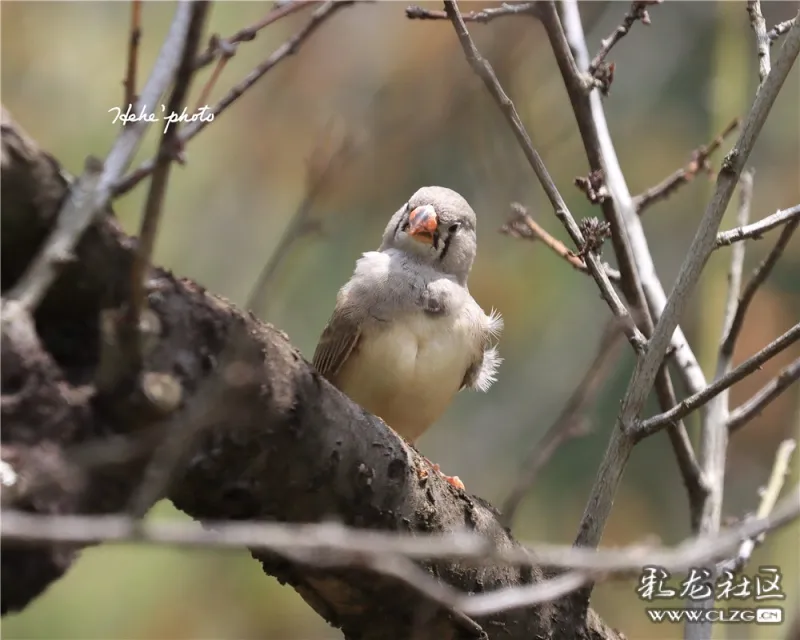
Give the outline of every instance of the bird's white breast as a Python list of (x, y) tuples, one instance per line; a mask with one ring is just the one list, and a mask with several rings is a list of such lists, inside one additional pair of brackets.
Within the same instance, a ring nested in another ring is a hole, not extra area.
[(470, 321), (468, 308), (464, 307), (451, 314), (431, 315), (421, 311), (403, 316), (383, 326), (379, 324), (367, 329), (362, 337), (358, 352), (343, 372), (342, 389), (363, 407), (379, 416), (390, 426), (410, 440), (414, 440), (439, 418), (460, 388), (466, 371), (474, 356), (477, 337), (474, 333), (474, 320)]

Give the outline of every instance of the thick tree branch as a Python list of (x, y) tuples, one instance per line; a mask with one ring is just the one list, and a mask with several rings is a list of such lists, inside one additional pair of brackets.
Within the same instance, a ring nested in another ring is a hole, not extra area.
[[(17, 300), (27, 309), (33, 310), (41, 300), (64, 264), (70, 260), (73, 249), (95, 217), (104, 211), (110, 200), (113, 184), (119, 179), (130, 163), (150, 123), (144, 118), (129, 124), (123, 128), (104, 162), (90, 159), (87, 163), (84, 175), (78, 179), (59, 216), (59, 222), (44, 247), (23, 276), (5, 298)], [(178, 4), (171, 26), (147, 83), (142, 91), (140, 102), (145, 112), (152, 115), (162, 95), (174, 78), (188, 32), (192, 6), (189, 2)]]

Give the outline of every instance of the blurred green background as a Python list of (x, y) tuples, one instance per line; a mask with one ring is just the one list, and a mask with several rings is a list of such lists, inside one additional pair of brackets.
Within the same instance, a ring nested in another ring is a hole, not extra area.
[[(308, 188), (308, 170), (344, 137), (355, 142), (355, 151), (336, 161), (311, 210), (323, 233), (298, 242), (273, 278), (258, 314), (284, 330), (308, 358), (359, 253), (376, 247), (387, 219), (419, 185), (440, 184), (459, 190), (478, 212), (480, 248), (469, 285), (483, 308), (497, 307), (506, 318), (500, 379), (488, 394), (462, 393), (440, 424), (421, 440), (420, 449), (450, 474), (459, 474), (470, 491), (497, 504), (504, 499), (526, 454), (555, 418), (593, 357), (608, 311), (591, 279), (569, 268), (545, 248), (496, 233), (517, 200), (557, 237), (567, 240), (504, 120), (465, 61), (449, 22), (408, 21), (401, 2), (382, 2), (345, 8), (186, 147), (187, 165), (173, 170), (155, 261), (242, 305)], [(292, 590), (263, 575), (247, 554), (108, 546), (86, 550), (73, 569), (24, 612), (2, 620), (5, 638), (340, 638)], [(637, 24), (610, 55), (617, 72), (605, 109), (631, 192), (637, 193), (686, 163), (693, 148), (706, 143), (750, 105), (758, 82), (754, 39), (743, 2), (671, 2), (651, 9), (652, 27)], [(7, 3), (2, 4), (2, 101), (24, 128), (75, 175), (88, 154), (104, 156), (119, 129), (108, 110), (122, 103), (130, 6), (126, 3)], [(576, 217), (600, 215), (571, 184), (589, 170), (571, 111), (542, 26), (521, 16), (469, 27), (516, 105), (550, 171)], [(514, 533), (519, 539), (571, 543), (633, 364), (627, 349), (611, 372), (592, 411), (593, 434), (562, 447), (541, 474), (517, 518)], [(603, 542), (617, 546), (655, 537), (673, 545), (689, 534), (687, 502), (665, 433), (638, 445), (629, 464)], [(748, 163), (756, 169), (753, 219), (800, 201), (800, 68), (796, 64)], [(732, 440), (729, 450), (724, 513), (735, 518), (755, 509), (779, 441), (798, 432), (800, 406), (796, 385)], [(796, 237), (754, 303), (735, 353), (738, 363), (800, 319), (800, 238)], [(668, 292), (714, 185), (704, 175), (644, 216), (655, 261)], [(715, 252), (682, 323), (709, 376), (714, 372), (729, 249)], [(648, 624), (632, 580), (598, 587), (593, 604), (608, 622), (635, 639), (679, 637), (683, 630)], [(307, 8), (261, 32), (230, 61), (208, 101), (215, 102), (309, 18)], [(799, 527), (795, 525), (772, 535), (748, 566), (752, 574), (760, 563), (781, 565), (788, 610), (799, 603)], [(170, 23), (175, 3), (145, 4), (138, 80), (140, 89)], [(266, 15), (271, 5), (264, 2), (223, 2), (213, 6), (207, 32), (228, 35)], [(627, 2), (591, 2), (581, 7), (592, 52), (622, 19)], [(733, 389), (732, 404), (741, 403), (800, 352), (794, 347)], [(126, 230), (136, 233), (146, 191), (142, 184), (114, 205)], [(777, 628), (734, 627), (716, 630), (719, 638), (775, 638), (783, 635)], [(765, 3), (767, 26), (795, 15), (797, 2)], [(747, 247), (746, 274), (766, 255), (777, 233)], [(158, 135), (151, 129), (138, 161), (151, 157)], [(185, 518), (163, 502), (150, 517)], [(192, 106), (211, 68), (193, 86)], [(722, 226), (733, 227), (734, 205)], [(463, 11), (488, 5), (468, 2)], [(799, 479), (795, 463), (789, 483)]]

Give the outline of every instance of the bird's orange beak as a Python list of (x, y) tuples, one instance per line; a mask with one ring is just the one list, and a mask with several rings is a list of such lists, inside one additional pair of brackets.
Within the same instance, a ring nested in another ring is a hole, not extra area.
[(434, 207), (430, 205), (423, 205), (413, 209), (409, 215), (409, 228), (408, 233), (415, 241), (433, 245), (434, 232), (438, 229), (438, 219)]

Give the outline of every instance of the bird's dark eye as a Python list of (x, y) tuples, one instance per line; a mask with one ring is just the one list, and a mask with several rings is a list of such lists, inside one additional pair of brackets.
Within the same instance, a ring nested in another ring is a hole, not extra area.
[(407, 202), (405, 206), (406, 213), (411, 211), (411, 206), (410, 202)]
[(448, 230), (450, 233), (454, 233), (458, 230), (460, 226), (459, 223), (455, 223), (451, 225), (450, 225), (448, 229)]

